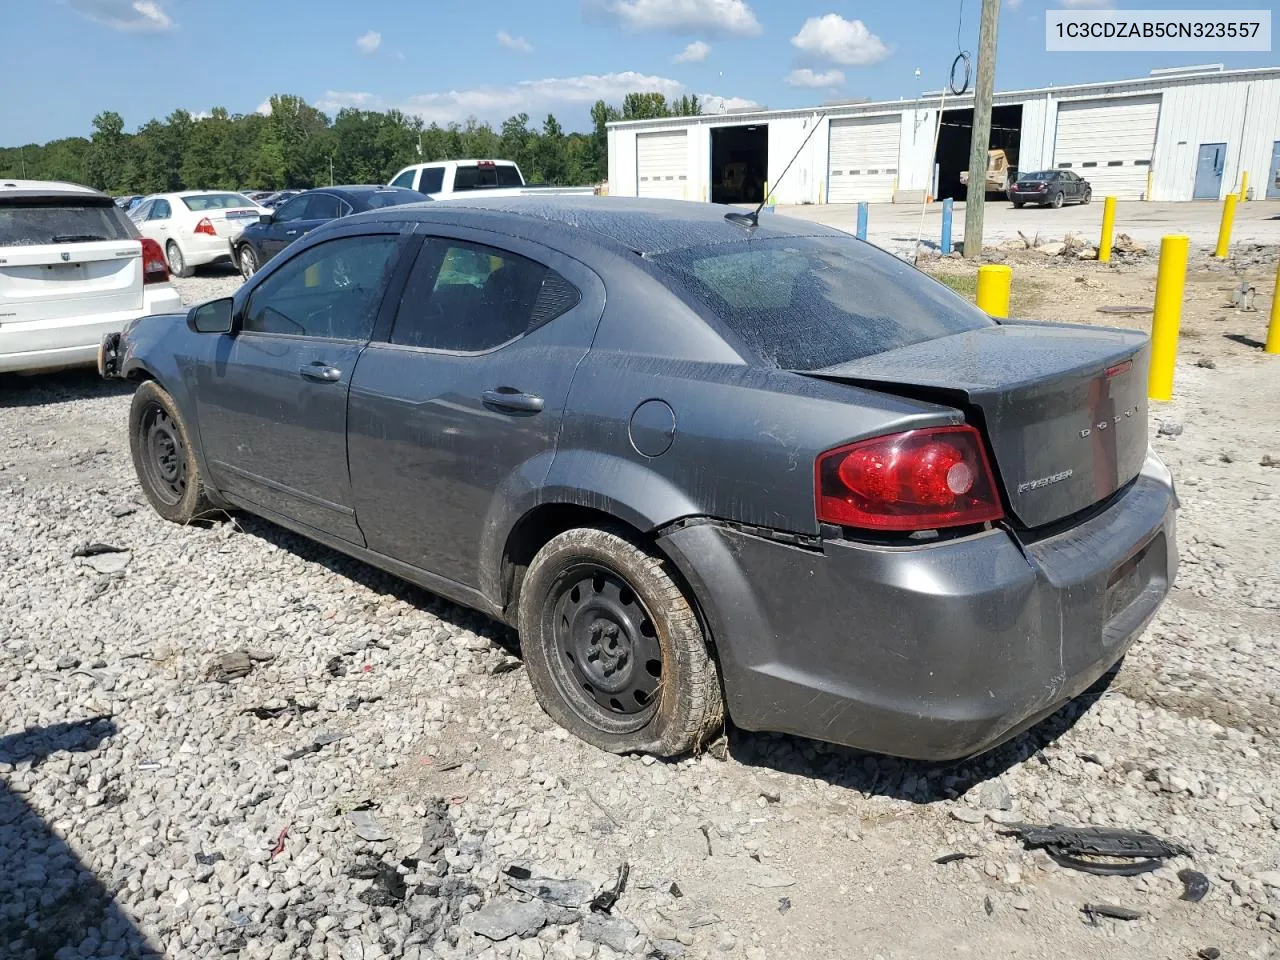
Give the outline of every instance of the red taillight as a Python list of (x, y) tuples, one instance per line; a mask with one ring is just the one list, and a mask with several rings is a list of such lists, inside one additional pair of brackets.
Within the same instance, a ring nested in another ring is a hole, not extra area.
[(217, 236), (216, 232), (211, 222), (208, 218), (202, 218), (197, 224), (194, 230), (195, 234), (205, 234), (211, 236)]
[(862, 441), (828, 451), (817, 458), (815, 473), (817, 513), (820, 522), (879, 531), (915, 531), (977, 524), (1002, 519), (1003, 513), (992, 472), (978, 431), (970, 425), (928, 428)]
[(142, 251), (143, 283), (148, 284), (169, 282), (169, 272), (163, 252), (157, 241), (147, 238), (141, 239)]

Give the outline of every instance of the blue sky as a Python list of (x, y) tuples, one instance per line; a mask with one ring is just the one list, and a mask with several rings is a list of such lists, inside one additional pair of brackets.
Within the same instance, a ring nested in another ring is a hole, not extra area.
[[(107, 108), (121, 112), (129, 130), (180, 107), (196, 113), (223, 105), (233, 113), (257, 110), (272, 93), (296, 93), (332, 113), (342, 106), (397, 107), (441, 123), (473, 115), (493, 123), (522, 110), (539, 123), (551, 111), (567, 129), (586, 129), (590, 104), (600, 97), (616, 102), (636, 88), (712, 96), (711, 105), (788, 107), (858, 96), (889, 100), (940, 88), (955, 52), (961, 0), (857, 0), (488, 0), (484, 3), (443, 0), (3, 0), (4, 56), (0, 62), (0, 146), (89, 133), (92, 115)], [(1270, 2), (1215, 3), (1211, 0), (1004, 0), (999, 35), (997, 90), (1138, 76), (1156, 67), (1223, 61), (1229, 68), (1275, 65), (1277, 54), (1073, 54), (1044, 52), (1044, 11), (1048, 6), (1184, 8), (1270, 6)], [(976, 51), (979, 0), (964, 0), (961, 44)]]

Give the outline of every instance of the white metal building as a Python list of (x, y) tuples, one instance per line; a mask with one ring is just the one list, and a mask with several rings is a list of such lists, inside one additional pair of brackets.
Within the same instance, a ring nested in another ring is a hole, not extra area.
[[(932, 95), (921, 99), (612, 123), (608, 131), (610, 194), (729, 202), (758, 200), (767, 181), (778, 204), (917, 201), (926, 196), (959, 195), (959, 170), (967, 165), (973, 98)], [(1160, 71), (1139, 79), (997, 93), (994, 100), (992, 146), (1004, 147), (1019, 170), (1069, 168), (1092, 182), (1096, 196), (1172, 201), (1215, 200), (1239, 188), (1242, 172), (1247, 170), (1254, 197), (1280, 199), (1280, 67), (1229, 71), (1217, 66)], [(776, 180), (816, 123), (817, 127), (784, 181)], [(944, 115), (936, 163), (933, 148), (940, 106)]]

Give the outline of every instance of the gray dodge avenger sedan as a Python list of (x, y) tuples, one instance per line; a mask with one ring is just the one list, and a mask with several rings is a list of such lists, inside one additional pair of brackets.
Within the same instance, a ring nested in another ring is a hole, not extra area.
[(1134, 332), (995, 320), (901, 260), (839, 231), (776, 216), (754, 219), (714, 205), (611, 198), (502, 197), (392, 207), (333, 221), (291, 246), (235, 293), (177, 316), (144, 317), (102, 343), (101, 373), (138, 382), (128, 426), (138, 479), (158, 514), (182, 523), (216, 508), (247, 510), (516, 627), (535, 696), (554, 720), (603, 750), (677, 755), (708, 742), (729, 717), (739, 728), (788, 732), (915, 759), (953, 759), (984, 751), (1025, 729), (1092, 685), (1120, 659), (1165, 598), (1176, 569), (1173, 480), (1147, 445), (1147, 338)]

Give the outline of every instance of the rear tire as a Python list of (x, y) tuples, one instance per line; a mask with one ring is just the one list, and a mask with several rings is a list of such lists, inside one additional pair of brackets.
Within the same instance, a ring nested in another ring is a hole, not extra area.
[(240, 247), (237, 258), (238, 264), (242, 277), (246, 280), (250, 279), (259, 269), (259, 265), (256, 253), (250, 244), (245, 244)]
[(1055, 193), (1050, 202), (1053, 208), (1058, 209), (1063, 206), (1064, 198), (1064, 194), (1060, 191)]
[(153, 381), (145, 381), (139, 386), (132, 400), (129, 421), (130, 449), (139, 482), (153, 508), (167, 521), (186, 524), (215, 508), (206, 495), (185, 422), (171, 396)]
[(192, 274), (192, 268), (187, 264), (178, 244), (171, 240), (166, 244), (166, 258), (168, 262), (170, 273), (174, 276), (180, 278), (189, 278)]
[(601, 529), (572, 529), (553, 538), (533, 559), (519, 592), (518, 624), (524, 661), (538, 702), (556, 722), (586, 742), (612, 753), (648, 752), (663, 757), (677, 756), (708, 743), (723, 727), (724, 708), (718, 673), (694, 610), (661, 561), (625, 537)]

